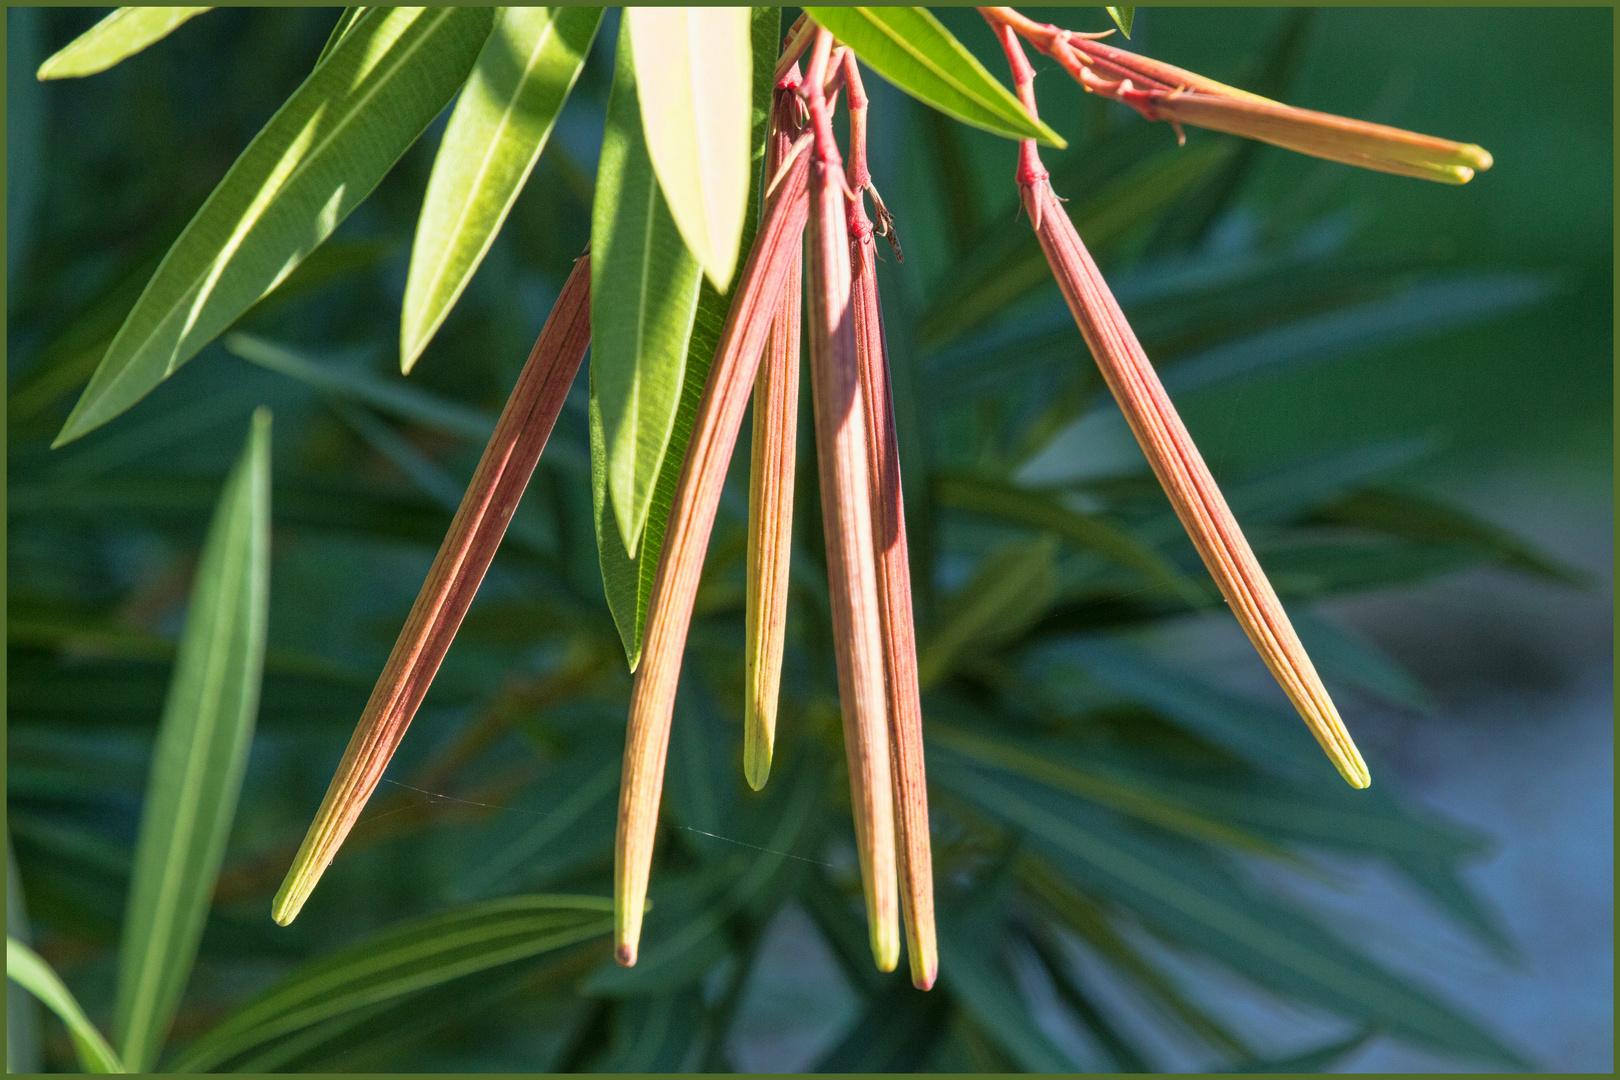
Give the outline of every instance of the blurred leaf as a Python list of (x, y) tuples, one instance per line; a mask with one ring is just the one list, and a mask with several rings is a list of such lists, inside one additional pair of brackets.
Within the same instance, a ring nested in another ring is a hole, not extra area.
[(1266, 1074), (1271, 1073), (1312, 1074), (1327, 1072), (1364, 1045), (1378, 1033), (1374, 1030), (1364, 1029), (1347, 1038), (1310, 1050), (1281, 1057), (1247, 1059), (1214, 1071), (1220, 1073)]
[(460, 907), (406, 922), (305, 964), (291, 972), (186, 1048), (167, 1068), (176, 1073), (214, 1070), (278, 1040), (314, 1030), (318, 1025), (354, 1019), (355, 1014), (454, 979), (608, 933), (612, 926), (610, 898), (535, 895), (504, 898)]
[[(639, 665), (647, 609), (668, 520), (698, 408), (733, 296), (717, 292), (709, 281), (702, 278), (684, 361), (684, 375), (668, 442), (652, 494), (638, 553), (630, 556), (603, 491), (604, 474), (597, 462), (604, 454), (601, 423), (591, 423), (594, 507), (599, 563), (609, 607), (623, 643), (631, 671)], [(779, 46), (780, 8), (753, 7), (752, 42), (753, 72), (750, 189), (740, 249), (750, 251), (757, 226), (761, 172), (773, 90), (774, 63)]]
[(84, 77), (104, 71), (162, 39), (188, 20), (213, 8), (207, 7), (121, 7), (45, 61), (38, 69), (37, 78), (43, 80)]
[(1592, 574), (1542, 553), (1510, 533), (1459, 508), (1419, 495), (1379, 488), (1365, 488), (1350, 493), (1315, 512), (1316, 519), (1358, 527), (1420, 543), (1458, 546), (1478, 552), (1483, 558), (1502, 566), (1577, 588), (1590, 588), (1595, 580)]
[(1520, 1066), (1523, 1060), (1492, 1035), (1410, 983), (1391, 974), (1343, 944), (1295, 910), (1261, 896), (1180, 847), (1150, 842), (1146, 835), (1119, 831), (1072, 799), (1013, 789), (963, 767), (949, 756), (930, 762), (930, 779), (957, 790), (1017, 828), (1091, 888), (1105, 892), (1187, 946), (1211, 954), (1239, 972), (1272, 989), (1371, 1022), (1425, 1046)]
[(619, 1000), (615, 1007), (612, 1040), (605, 1058), (592, 1063), (591, 1071), (613, 1073), (668, 1073), (687, 1070), (693, 1049), (703, 1030), (704, 1006), (702, 996), (690, 988)]
[(1488, 948), (1499, 959), (1509, 964), (1522, 965), (1523, 957), (1500, 915), (1475, 893), (1461, 876), (1456, 860), (1437, 859), (1424, 853), (1402, 852), (1393, 857), (1394, 864), (1435, 903)]
[(226, 484), (201, 554), (169, 693), (159, 727), (137, 846), (120, 957), (114, 1031), (124, 1060), (141, 1072), (153, 1068), (191, 972), (233, 820), (256, 720), (268, 624), (270, 513), (270, 413), (263, 409), (255, 415), (248, 444)]
[(643, 133), (631, 46), (630, 19), (622, 22), (592, 216), (592, 354), (590, 368), (590, 399), (595, 500), (610, 507), (620, 541), (629, 556), (637, 554), (681, 395), (687, 347), (698, 297), (701, 267), (684, 243), (659, 188)]
[[(918, 324), (921, 343), (934, 347), (988, 321), (1040, 288), (1054, 284), (1051, 269), (1032, 230), (1023, 224), (1006, 220), (984, 231), (983, 240), (944, 279), (949, 283), (930, 301)], [(1188, 148), (1172, 148), (1145, 158), (1101, 186), (1083, 186), (1070, 180), (1068, 169), (1054, 177), (1054, 189), (1075, 192), (1075, 201), (1066, 209), (1088, 249), (1102, 250), (1116, 243), (1230, 158), (1236, 144), (1230, 139), (1201, 139)], [(1119, 162), (1131, 161), (1130, 152), (1143, 146), (1126, 144), (1113, 152)], [(1084, 171), (1101, 173), (1104, 162)]]
[(453, 111), (435, 159), (418, 223), (403, 304), (400, 337), (402, 370), (408, 373), (470, 281), (523, 188), (580, 73), (601, 20), (602, 9), (583, 7), (503, 7)]
[(124, 1073), (128, 1071), (100, 1033), (88, 1019), (76, 1000), (53, 971), (36, 953), (7, 934), (7, 977), (32, 994), (50, 1008), (66, 1025), (73, 1040), (81, 1064), (87, 1072), (104, 1073)]
[(717, 291), (726, 292), (736, 269), (750, 183), (750, 141), (752, 67), (750, 47), (750, 12), (747, 8), (670, 7), (628, 7), (623, 14), (633, 46), (636, 83), (657, 91), (638, 95), (646, 148), (666, 203), (684, 241)]
[(946, 603), (946, 611), (937, 629), (919, 648), (918, 680), (925, 689), (943, 678), (968, 646), (978, 644), (987, 647), (1017, 632), (1039, 618), (1057, 595), (1058, 579), (1056, 563), (1057, 537), (1047, 534), (1031, 543), (1003, 548), (986, 559), (971, 581)]
[(1060, 998), (1084, 1028), (1100, 1043), (1109, 1063), (1119, 1072), (1142, 1073), (1154, 1071), (1141, 1051), (1083, 991), (1060, 952), (1060, 944), (1049, 928), (1026, 933), (1026, 941), (1046, 972)]
[(938, 480), (938, 500), (942, 504), (1050, 531), (1071, 542), (1076, 548), (1139, 571), (1157, 583), (1178, 594), (1195, 606), (1203, 604), (1203, 593), (1153, 549), (1097, 515), (1079, 513), (1060, 504), (1052, 494), (988, 480), (961, 476), (946, 476)]
[(1419, 711), (1426, 711), (1434, 706), (1433, 698), (1420, 683), (1375, 645), (1350, 629), (1309, 610), (1297, 608), (1288, 612), (1289, 618), (1316, 667), (1329, 681), (1338, 679), (1397, 704)]
[(943, 919), (939, 937), (941, 982), (975, 1018), (987, 1033), (1021, 1069), (1036, 1073), (1074, 1073), (1078, 1067), (1035, 1023), (1031, 1013), (1013, 984), (995, 968), (982, 949), (975, 949), (964, 934), (953, 933), (948, 911), (942, 910)]
[(945, 745), (968, 759), (1083, 798), (1166, 829), (1193, 837), (1275, 856), (1286, 856), (1273, 842), (1181, 802), (1154, 782), (1155, 778), (1087, 768), (1061, 746), (1043, 745), (1007, 736), (992, 738), (961, 730), (934, 718), (929, 727), (928, 740)]
[(1125, 37), (1129, 39), (1134, 19), (1134, 6), (1110, 7), (1106, 10)]
[(369, 11), (251, 142), (171, 249), (120, 330), (54, 445), (72, 440), (129, 408), (280, 282), (360, 203), (434, 118), (459, 87), (489, 32), (491, 14), (486, 8), (378, 9)]
[[(920, 993), (906, 979), (888, 978), (881, 992), (868, 998), (863, 1011), (845, 1036), (814, 1065), (814, 1072), (880, 1074), (921, 1070), (945, 1032), (952, 1004), (949, 994), (939, 991)], [(863, 933), (860, 943), (866, 954), (864, 966), (871, 967)]]
[(1034, 138), (1052, 147), (1066, 147), (1066, 141), (1041, 120), (1031, 118), (1020, 103), (925, 7), (807, 7), (809, 16), (855, 51), (860, 60), (908, 94), (964, 123), (1010, 139)]
[(316, 61), (317, 67), (326, 59), (365, 13), (369, 8), (362, 6), (357, 7), (344, 7)]
[(228, 351), (260, 366), (295, 379), (328, 394), (369, 406), (402, 420), (477, 442), (487, 442), (493, 433), (496, 419), (487, 413), (397, 380), (377, 375), (359, 365), (318, 362), (300, 352), (255, 336), (238, 332), (227, 335), (223, 342)]

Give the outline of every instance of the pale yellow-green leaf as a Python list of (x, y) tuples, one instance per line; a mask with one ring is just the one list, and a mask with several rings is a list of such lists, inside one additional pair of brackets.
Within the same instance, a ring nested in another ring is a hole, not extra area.
[(402, 312), (401, 333), (401, 370), (409, 371), (460, 296), (486, 253), (525, 183), (582, 68), (601, 19), (601, 7), (512, 7), (503, 9), (449, 120), (433, 167), (416, 234)]
[(684, 240), (717, 290), (725, 293), (736, 267), (748, 192), (751, 91), (750, 9), (745, 7), (634, 7), (625, 9), (633, 51), (642, 121), (649, 155), (671, 213)]
[(81, 1062), (86, 1071), (101, 1073), (123, 1073), (128, 1071), (101, 1034), (88, 1019), (77, 1001), (49, 965), (28, 947), (7, 936), (7, 977), (31, 993), (50, 1008), (64, 1022), (73, 1040)]
[(188, 20), (211, 9), (207, 7), (121, 7), (46, 60), (38, 69), (37, 78), (43, 80), (83, 77), (106, 70), (163, 38)]

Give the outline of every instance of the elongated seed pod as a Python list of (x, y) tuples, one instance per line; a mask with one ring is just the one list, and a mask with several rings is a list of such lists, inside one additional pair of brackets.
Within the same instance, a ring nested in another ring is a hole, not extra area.
[(675, 495), (650, 598), (642, 659), (634, 677), (621, 786), (615, 857), (615, 957), (628, 967), (636, 961), (652, 858), (672, 711), (693, 603), (724, 480), (763, 349), (792, 263), (798, 259), (808, 210), (806, 191), (811, 155), (801, 152), (778, 183), (738, 284), (699, 406)]
[(811, 198), (806, 287), (818, 463), (836, 656), (853, 809), (874, 960), (881, 971), (892, 970), (898, 964), (899, 939), (892, 784), (887, 727), (879, 608), (871, 520), (866, 407), (861, 389), (850, 306), (849, 242), (845, 224), (842, 166), (821, 89), (830, 36), (822, 30), (807, 76), (816, 142), (810, 177)]
[(926, 990), (934, 985), (938, 969), (926, 776), (910, 572), (890, 374), (876, 270), (874, 233), (860, 194), (870, 183), (865, 154), (867, 100), (854, 55), (846, 56), (850, 132), (849, 187), (858, 194), (848, 205), (851, 270), (851, 310), (862, 395), (866, 405), (876, 581), (879, 599), (902, 913), (913, 985)]
[[(771, 767), (785, 635), (793, 518), (794, 474), (796, 456), (802, 280), (801, 259), (793, 258), (754, 385), (746, 601), (744, 774), (754, 791), (764, 787)], [(798, 114), (803, 110), (794, 89), (801, 80), (795, 63), (776, 91), (771, 132), (766, 155), (766, 176), (773, 179), (802, 130)]]
[(460, 506), (354, 732), (318, 812), (272, 905), (274, 921), (286, 926), (295, 918), (370, 798), (421, 703), (482, 581), (549, 437), (590, 341), (590, 263), (587, 251), (577, 262), (558, 298), (503, 411)]

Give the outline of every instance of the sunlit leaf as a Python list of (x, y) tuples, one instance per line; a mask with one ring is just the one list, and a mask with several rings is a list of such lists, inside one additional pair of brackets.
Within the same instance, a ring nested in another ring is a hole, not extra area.
[(751, 70), (750, 9), (739, 7), (629, 7), (624, 16), (633, 49), (636, 83), (650, 91), (638, 95), (647, 151), (670, 212), (682, 236), (717, 291), (726, 292), (737, 266), (750, 182)]
[(45, 61), (38, 70), (37, 79), (42, 80), (83, 77), (104, 71), (162, 39), (190, 19), (213, 8), (207, 7), (124, 7), (118, 9)]
[(268, 624), (270, 539), (270, 414), (260, 409), (243, 455), (228, 479), (202, 551), (168, 697), (158, 732), (138, 839), (120, 957), (114, 1028), (122, 1059), (141, 1072), (153, 1068), (191, 971), (230, 832), (256, 720)]
[(590, 393), (592, 428), (600, 430), (600, 462), (593, 451), (593, 473), (602, 475), (597, 499), (610, 507), (622, 547), (632, 558), (638, 552), (660, 466), (663, 462), (683, 384), (688, 340), (698, 299), (701, 267), (685, 244), (660, 190), (643, 133), (629, 23), (622, 22), (592, 215), (592, 343)]
[(488, 35), (492, 14), (481, 7), (369, 10), (249, 144), (170, 250), (125, 321), (54, 445), (72, 440), (128, 409), (291, 273), (369, 193), (454, 95)]
[(173, 1072), (211, 1071), (280, 1041), (337, 1021), (352, 1020), (355, 1014), (458, 978), (570, 945), (611, 931), (612, 901), (606, 897), (534, 895), (503, 898), (441, 912), (404, 923), (305, 964), (286, 975), (185, 1049), (168, 1067)]
[[(594, 420), (591, 426), (594, 507), (600, 566), (608, 603), (632, 670), (638, 665), (647, 610), (668, 519), (702, 393), (730, 307), (731, 295), (718, 293), (706, 278), (699, 283), (698, 301), (685, 354), (685, 372), (664, 459), (658, 472), (638, 552), (631, 556), (615, 523), (615, 512), (605, 496), (603, 470), (593, 462), (603, 454), (602, 426)], [(772, 78), (780, 26), (780, 8), (752, 8), (752, 42), (753, 72), (750, 186), (740, 250), (750, 250), (758, 221), (761, 170), (773, 88)]]
[(1135, 10), (1134, 6), (1110, 6), (1105, 9), (1126, 38), (1130, 37), (1133, 23)]
[(7, 977), (32, 994), (50, 1008), (66, 1025), (85, 1071), (99, 1073), (123, 1073), (128, 1071), (100, 1033), (88, 1019), (76, 1000), (49, 966), (29, 948), (7, 935)]
[(369, 8), (362, 6), (343, 8), (316, 62), (316, 67), (328, 57), (336, 46), (347, 34)]
[(402, 369), (408, 373), (458, 299), (493, 242), (540, 155), (589, 53), (603, 9), (584, 7), (503, 7), (453, 111), (437, 154), (418, 223), (402, 312), (400, 347)]
[(1047, 145), (1063, 148), (1067, 142), (1041, 120), (1031, 118), (1018, 101), (925, 7), (808, 7), (809, 16), (855, 51), (860, 60), (905, 92), (963, 122), (1011, 139), (1034, 138)]

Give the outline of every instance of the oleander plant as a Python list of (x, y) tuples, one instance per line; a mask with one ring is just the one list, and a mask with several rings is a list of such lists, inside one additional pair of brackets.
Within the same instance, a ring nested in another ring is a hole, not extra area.
[[(1299, 153), (1397, 185), (1491, 183), (1483, 147), (1285, 104), (1314, 16), (1282, 12), (1216, 82), (1135, 47), (1135, 9), (347, 8), (51, 11), (75, 36), (12, 79), (12, 138), (43, 100), (55, 150), (37, 163), (34, 255), (8, 262), (8, 965), (12, 1067), (122, 1071), (726, 1071), (755, 1061), (750, 1025), (768, 984), (847, 1003), (834, 1031), (785, 1067), (831, 1071), (1156, 1071), (1190, 1053), (1210, 1070), (1318, 1071), (1388, 1037), (1473, 1067), (1533, 1064), (1477, 1018), (1384, 961), (1279, 881), (1351, 860), (1382, 864), (1504, 960), (1514, 944), (1462, 876), (1489, 839), (1412, 804), (1353, 736), (1363, 702), (1421, 712), (1431, 701), (1399, 663), (1316, 604), (1488, 564), (1574, 586), (1581, 576), (1484, 520), (1400, 482), (1437, 443), (1407, 437), (1318, 450), (1261, 470), (1229, 466), (1230, 442), (1196, 443), (1175, 402), (1316, 367), (1353, 349), (1425, 339), (1543, 304), (1554, 285), (1531, 269), (1455, 268), (1442, 250), (1366, 250), (1332, 198), (1244, 201), (1261, 154)], [(1250, 994), (1333, 1019), (1340, 1034), (1298, 1053), (1257, 1041), (1187, 971), (1202, 965)], [(1242, 630), (1264, 689), (1166, 648), (1167, 628)]]

